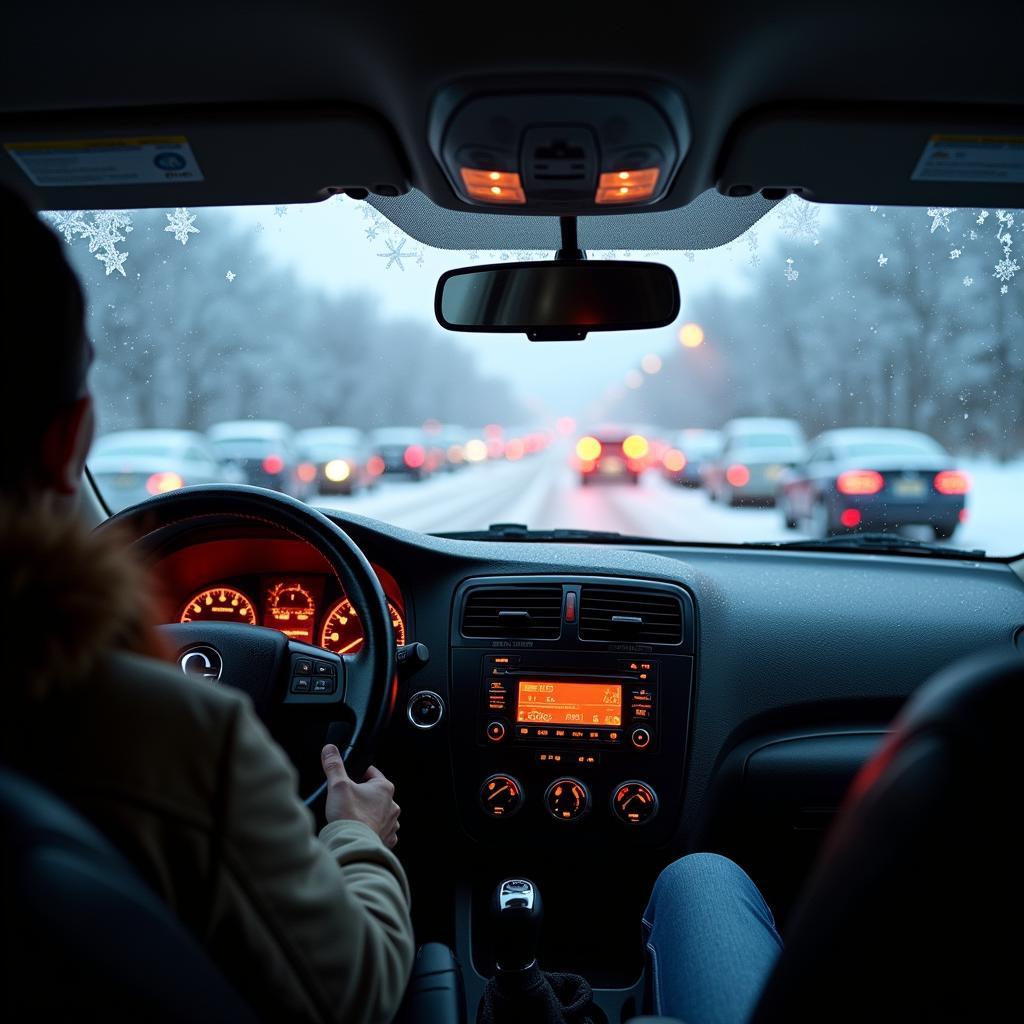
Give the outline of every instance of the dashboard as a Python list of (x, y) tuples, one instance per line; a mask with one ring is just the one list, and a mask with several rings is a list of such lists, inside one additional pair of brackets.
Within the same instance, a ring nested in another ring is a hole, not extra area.
[[(686, 546), (634, 546), (465, 541), (426, 536), (350, 514), (323, 510), (349, 534), (374, 567), (405, 639), (428, 648), (429, 660), (398, 682), (393, 713), (374, 763), (395, 782), (404, 822), (399, 850), (413, 886), (417, 928), (454, 944), (461, 957), (488, 973), (487, 902), (498, 877), (524, 874), (542, 885), (548, 907), (548, 941), (581, 955), (576, 963), (554, 956), (564, 970), (580, 969), (597, 985), (630, 985), (636, 978), (635, 925), (658, 871), (678, 854), (697, 849), (727, 852), (755, 878), (782, 924), (853, 776), (877, 747), (906, 697), (938, 670), (975, 651), (1024, 644), (1024, 579), (1006, 562)], [(245, 524), (190, 536), (159, 554), (155, 572), (167, 595), (167, 622), (188, 614), (231, 615), (344, 647), (357, 635), (333, 628), (344, 597), (322, 556), (307, 545)], [(434, 922), (450, 920), (456, 905), (457, 933), (438, 933)], [(592, 901), (585, 893), (607, 892), (611, 877), (615, 898)], [(316, 750), (323, 733), (300, 742)]]

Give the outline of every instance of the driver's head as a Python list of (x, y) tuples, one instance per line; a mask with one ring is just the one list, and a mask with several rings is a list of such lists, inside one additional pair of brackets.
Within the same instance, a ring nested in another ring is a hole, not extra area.
[(70, 505), (77, 495), (93, 430), (93, 412), (86, 379), (93, 352), (85, 331), (85, 308), (81, 289), (56, 237), (15, 193), (0, 186), (0, 338), (3, 352), (0, 373), (0, 495), (40, 499), (55, 506)]

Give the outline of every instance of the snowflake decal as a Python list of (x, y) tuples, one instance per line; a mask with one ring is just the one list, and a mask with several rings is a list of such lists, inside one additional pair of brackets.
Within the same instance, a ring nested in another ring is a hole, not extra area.
[(759, 240), (755, 231), (751, 229), (747, 233), (746, 239), (749, 255), (749, 260), (752, 267), (758, 267), (760, 263), (759, 246)]
[(225, 278), (230, 284), (235, 279), (237, 275), (232, 271), (230, 270), (225, 273)]
[(793, 267), (794, 260), (791, 258), (787, 258), (786, 263), (786, 267), (783, 272), (785, 277), (788, 282), (792, 282), (798, 279), (800, 272)]
[(976, 220), (977, 225), (983, 225), (989, 214), (989, 210), (982, 210)]
[(779, 216), (779, 226), (782, 233), (795, 241), (819, 244), (819, 228), (820, 208), (809, 202), (799, 199), (794, 196), (786, 200), (781, 206), (781, 212)]
[(408, 239), (404, 237), (396, 242), (389, 239), (385, 240), (386, 251), (378, 253), (379, 257), (386, 259), (385, 270), (389, 269), (396, 264), (400, 270), (404, 271), (403, 259), (414, 259), (421, 255), (417, 252), (404, 250), (405, 243)]
[(174, 237), (184, 246), (187, 242), (190, 234), (199, 233), (199, 229), (194, 226), (196, 215), (190, 214), (188, 209), (179, 207), (171, 214), (165, 214), (168, 223), (164, 230), (173, 233)]
[(88, 241), (88, 251), (102, 262), (108, 276), (115, 270), (125, 277), (124, 264), (129, 253), (118, 250), (117, 246), (133, 229), (130, 212), (121, 211), (75, 211), (48, 215), (48, 219), (69, 244), (77, 237)]
[(932, 218), (932, 222), (930, 232), (934, 233), (940, 226), (948, 232), (950, 228), (949, 217), (952, 213), (956, 212), (957, 208), (927, 208), (927, 215)]
[(1008, 282), (1020, 268), (1016, 260), (1012, 259), (1008, 256), (1006, 256), (995, 264), (993, 276), (1001, 282)]
[(1008, 293), (1008, 286), (1004, 283), (1000, 288), (1000, 294), (1004, 295)]
[(869, 212), (873, 213), (877, 212), (879, 206), (875, 205), (871, 205), (870, 207), (869, 205)]
[(949, 256), (949, 260), (954, 260), (960, 258), (961, 254), (961, 250), (959, 248), (955, 248), (950, 251)]
[(287, 205), (276, 205), (274, 208), (274, 215), (278, 217), (283, 217), (287, 215), (288, 211)]
[(877, 260), (879, 267), (885, 267), (888, 262), (888, 257), (881, 253), (880, 253)]
[(367, 228), (365, 233), (368, 240), (375, 240), (379, 232), (379, 229), (376, 223), (372, 223), (370, 227)]
[(962, 282), (965, 287), (969, 287), (973, 285), (974, 282), (972, 277), (968, 275), (964, 277)]

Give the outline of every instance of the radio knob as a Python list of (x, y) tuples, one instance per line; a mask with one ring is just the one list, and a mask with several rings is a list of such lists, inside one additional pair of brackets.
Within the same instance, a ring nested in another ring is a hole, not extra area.
[(638, 728), (633, 730), (631, 737), (631, 743), (638, 749), (644, 749), (649, 746), (651, 739), (650, 733), (645, 728)]
[(590, 793), (585, 784), (576, 778), (564, 777), (555, 780), (548, 787), (545, 793), (545, 804), (550, 814), (558, 821), (578, 821), (587, 814), (590, 808)]
[(653, 789), (645, 783), (637, 780), (630, 780), (620, 784), (612, 793), (612, 808), (617, 817), (627, 825), (641, 825), (652, 819), (658, 812), (658, 798)]
[(502, 774), (495, 774), (484, 780), (480, 792), (480, 800), (483, 810), (492, 818), (510, 817), (519, 810), (523, 802), (523, 789), (518, 780), (510, 775)]
[(486, 737), (492, 742), (496, 743), (500, 742), (505, 738), (507, 730), (505, 724), (499, 720), (494, 720), (489, 722), (486, 728)]

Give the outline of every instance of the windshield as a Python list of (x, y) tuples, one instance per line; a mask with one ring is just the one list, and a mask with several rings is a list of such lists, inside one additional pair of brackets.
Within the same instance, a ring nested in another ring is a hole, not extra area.
[[(1024, 486), (1022, 293), (1017, 255), (1024, 221), (1020, 211), (816, 206), (791, 196), (729, 245), (703, 251), (590, 251), (589, 259), (648, 259), (670, 264), (679, 279), (683, 306), (677, 323), (658, 331), (596, 333), (580, 344), (532, 343), (520, 335), (446, 334), (433, 319), (434, 288), (441, 272), (475, 264), (552, 258), (551, 252), (432, 250), (403, 233), (368, 203), (340, 197), (310, 205), (44, 214), (63, 237), (88, 294), (99, 431), (193, 429), (213, 438), (226, 482), (251, 482), (425, 532), (479, 531), (498, 521), (698, 542), (752, 543), (885, 530), (1008, 556), (1024, 549), (1024, 530), (1017, 513)], [(291, 431), (335, 427), (358, 431), (366, 450), (304, 451), (274, 439), (218, 435), (217, 424), (271, 420)], [(837, 442), (822, 467), (806, 460), (826, 431), (869, 429), (871, 441), (845, 449), (870, 476), (841, 478)], [(688, 445), (696, 430), (722, 430), (722, 445)], [(936, 448), (906, 442), (906, 429), (934, 438)], [(949, 453), (932, 468), (919, 457), (940, 447)], [(613, 426), (605, 446), (594, 424)]]

